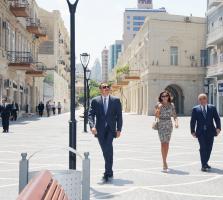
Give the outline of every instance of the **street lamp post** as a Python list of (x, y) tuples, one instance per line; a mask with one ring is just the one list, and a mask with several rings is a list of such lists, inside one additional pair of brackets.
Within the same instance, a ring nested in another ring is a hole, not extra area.
[[(69, 131), (69, 146), (74, 149), (76, 150), (76, 143), (77, 139), (76, 130), (76, 126), (75, 107), (76, 98), (75, 81), (75, 71), (76, 63), (75, 56), (76, 58), (75, 45), (75, 31), (76, 33), (75, 26), (75, 18), (76, 10), (79, 0), (76, 0), (72, 2), (70, 0), (66, 0), (68, 4), (70, 15), (70, 38), (71, 36), (70, 43), (70, 52), (71, 56), (70, 61), (70, 67), (71, 73), (70, 71), (71, 81), (71, 93), (70, 112)], [(69, 169), (76, 169), (76, 156), (74, 153), (70, 152), (69, 153)]]
[(87, 69), (90, 59), (90, 55), (87, 53), (82, 53), (80, 56), (81, 63), (83, 67), (84, 73), (84, 132), (87, 132), (87, 76), (86, 78)]
[(91, 70), (87, 70), (87, 80), (86, 78), (87, 86), (87, 113), (89, 111), (90, 103), (90, 88), (89, 84), (91, 76)]

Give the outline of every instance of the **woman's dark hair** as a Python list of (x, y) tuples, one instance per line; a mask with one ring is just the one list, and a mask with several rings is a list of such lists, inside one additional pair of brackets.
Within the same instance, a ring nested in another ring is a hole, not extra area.
[(167, 94), (168, 96), (168, 102), (171, 103), (172, 101), (172, 99), (170, 93), (168, 91), (165, 91), (161, 92), (159, 96), (158, 100), (161, 104), (163, 102), (162, 98), (163, 94)]

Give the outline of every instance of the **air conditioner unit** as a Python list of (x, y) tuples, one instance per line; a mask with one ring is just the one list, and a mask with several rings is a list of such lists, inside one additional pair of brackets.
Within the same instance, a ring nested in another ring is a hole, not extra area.
[(191, 22), (191, 21), (190, 17), (185, 17), (184, 20), (186, 22)]
[(190, 58), (191, 61), (195, 61), (196, 59), (194, 55), (191, 55)]

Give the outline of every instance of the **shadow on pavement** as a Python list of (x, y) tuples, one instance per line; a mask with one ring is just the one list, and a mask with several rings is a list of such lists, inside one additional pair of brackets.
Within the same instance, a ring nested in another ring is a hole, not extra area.
[(168, 174), (179, 175), (189, 175), (189, 172), (178, 170), (173, 169), (169, 169)]
[(207, 173), (216, 174), (223, 175), (223, 170), (216, 168), (212, 168), (210, 172)]

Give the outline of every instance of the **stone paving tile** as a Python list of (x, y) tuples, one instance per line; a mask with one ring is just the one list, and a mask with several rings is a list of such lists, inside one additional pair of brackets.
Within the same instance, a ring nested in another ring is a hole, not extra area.
[[(179, 118), (180, 128), (173, 133), (169, 157), (169, 162), (170, 172), (167, 174), (162, 173), (162, 165), (160, 151), (160, 145), (157, 133), (150, 128), (154, 117), (140, 116), (133, 114), (124, 114), (124, 128), (122, 137), (114, 142), (115, 155), (114, 166), (115, 177), (112, 183), (103, 185), (101, 182), (101, 177), (103, 173), (104, 164), (101, 151), (97, 141), (91, 134), (82, 132), (83, 128), (83, 120), (78, 118), (78, 151), (82, 153), (88, 151), (90, 152), (91, 164), (91, 199), (138, 200), (212, 200), (223, 199), (223, 146), (222, 135), (216, 139), (210, 164), (212, 165), (213, 169), (211, 173), (204, 173), (200, 172), (200, 167), (198, 147), (197, 141), (190, 136), (189, 129), (189, 117), (183, 117)], [(0, 134), (0, 200), (15, 200), (18, 192), (18, 165), (21, 152), (28, 152), (28, 156), (41, 149), (45, 150), (38, 154), (31, 159), (30, 166), (30, 170), (52, 169), (67, 169), (68, 165), (68, 153), (61, 148), (68, 147), (68, 124), (69, 114), (62, 114), (64, 115), (54, 117), (41, 119), (35, 118), (20, 122), (12, 125), (10, 134)], [(81, 163), (78, 158), (78, 169), (81, 169)]]

